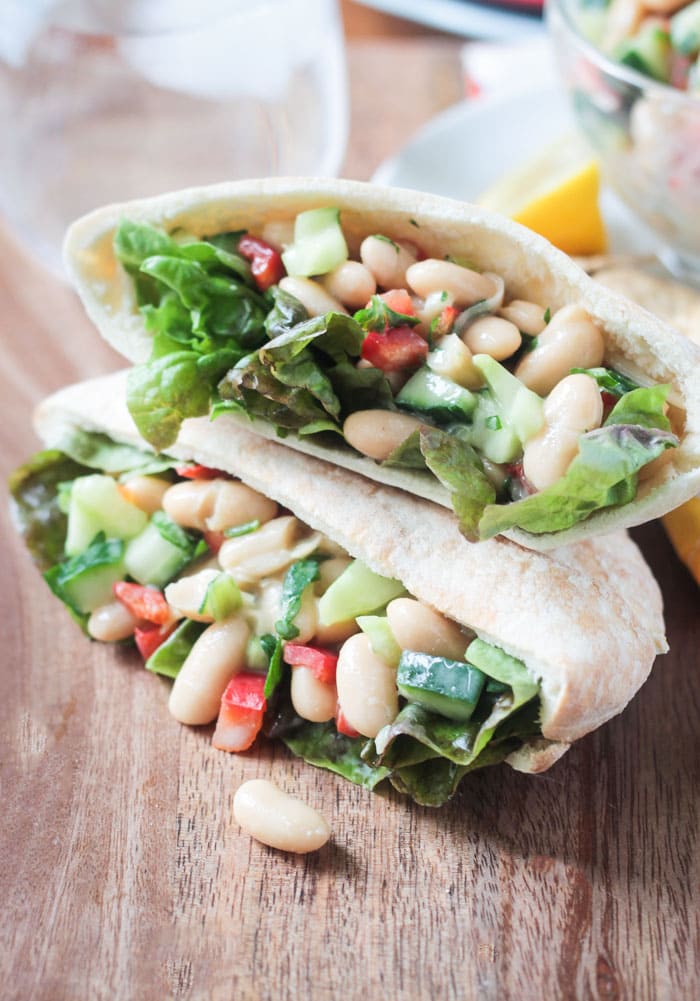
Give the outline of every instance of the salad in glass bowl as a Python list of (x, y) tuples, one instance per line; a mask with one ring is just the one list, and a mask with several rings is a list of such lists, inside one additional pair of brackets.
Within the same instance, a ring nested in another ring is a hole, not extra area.
[(595, 0), (549, 0), (548, 19), (562, 75), (569, 86), (578, 123), (600, 158), (606, 181), (634, 213), (659, 239), (659, 256), (678, 276), (700, 282), (700, 0), (687, 4), (674, 0)]

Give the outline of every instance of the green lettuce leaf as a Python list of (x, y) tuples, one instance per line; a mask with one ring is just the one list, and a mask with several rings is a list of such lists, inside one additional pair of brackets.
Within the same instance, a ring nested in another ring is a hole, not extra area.
[(472, 446), (460, 439), (436, 428), (425, 426), (420, 428), (420, 449), (429, 469), (450, 493), (453, 508), (459, 520), (460, 532), (471, 541), (478, 541), (478, 527), (484, 511), (496, 499), (495, 489), (484, 472), (480, 459)]
[(326, 373), (340, 404), (340, 412), (343, 417), (356, 410), (373, 409), (395, 410), (394, 398), (389, 384), (384, 373), (378, 368), (357, 368), (352, 361), (343, 361), (328, 369)]
[(275, 624), (275, 630), (280, 637), (285, 640), (291, 640), (299, 635), (299, 630), (294, 624), (294, 619), (301, 609), (303, 594), (306, 588), (319, 579), (319, 560), (314, 558), (307, 558), (293, 563), (286, 572), (283, 584), (281, 599), (280, 618)]
[(38, 453), (11, 474), (9, 482), (11, 512), (14, 523), (37, 566), (43, 571), (58, 563), (63, 556), (67, 527), (66, 512), (60, 501), (61, 485), (91, 472), (91, 468), (77, 462), (59, 450), (46, 450)]
[(575, 368), (571, 369), (571, 374), (586, 374), (594, 378), (600, 388), (619, 397), (638, 388), (638, 384), (615, 370), (602, 367), (588, 369), (582, 368)]
[(349, 738), (337, 732), (334, 722), (324, 723), (305, 723), (281, 738), (292, 752), (312, 765), (330, 770), (356, 784), (371, 790), (389, 776), (389, 771), (381, 766), (374, 767), (362, 760), (361, 752), (366, 742), (365, 738)]
[(299, 324), (309, 319), (308, 312), (298, 299), (276, 286), (269, 290), (274, 304), (265, 321), (265, 329), (269, 339), (273, 340)]
[(426, 469), (426, 460), (421, 449), (421, 437), (419, 428), (397, 446), (393, 450), (386, 459), (380, 465), (390, 467), (420, 469)]
[(85, 431), (75, 428), (66, 433), (61, 439), (60, 446), (63, 453), (84, 466), (110, 474), (131, 473), (137, 472), (146, 475), (150, 475), (172, 469), (175, 463), (172, 458), (155, 455), (130, 445), (115, 442), (105, 434)]
[(260, 638), (261, 645), (268, 657), (269, 662), (264, 687), (264, 697), (268, 701), (276, 694), (284, 676), (285, 668), (283, 661), (283, 644), (281, 638), (266, 634)]
[(195, 642), (207, 626), (208, 624), (185, 619), (178, 626), (147, 660), (144, 666), (150, 671), (172, 679), (176, 678), (185, 660), (189, 654)]
[(670, 431), (670, 423), (664, 412), (664, 406), (670, 389), (669, 385), (659, 385), (647, 388), (638, 388), (628, 392), (620, 398), (604, 423), (606, 427), (614, 424), (627, 425), (634, 425), (666, 431)]
[(579, 454), (575, 457), (564, 476), (543, 491), (506, 505), (491, 505), (486, 508), (479, 524), (480, 538), (486, 539), (515, 527), (536, 534), (563, 530), (584, 519), (596, 510), (629, 502), (636, 496), (638, 471), (668, 448), (678, 446), (678, 439), (670, 432), (623, 424), (612, 424), (582, 435), (579, 446)]
[(173, 444), (177, 437), (182, 421), (187, 418), (207, 415), (209, 408), (211, 387), (201, 379), (197, 363), (200, 356), (194, 351), (180, 351), (132, 368), (129, 373), (127, 387), (127, 400), (128, 408), (139, 432), (154, 448), (161, 450)]

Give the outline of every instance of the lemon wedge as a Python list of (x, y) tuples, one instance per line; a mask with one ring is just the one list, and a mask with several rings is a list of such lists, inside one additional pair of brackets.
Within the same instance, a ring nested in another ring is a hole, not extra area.
[(545, 237), (566, 253), (574, 255), (590, 255), (604, 252), (607, 244), (606, 234), (598, 203), (600, 180), (598, 163), (575, 135), (562, 137), (539, 152), (537, 156), (503, 177), (479, 197), (478, 203), (484, 207), (507, 215)]
[(687, 502), (680, 507), (664, 516), (662, 520), (667, 534), (680, 559), (688, 568), (698, 584), (700, 584), (700, 497), (696, 497)]

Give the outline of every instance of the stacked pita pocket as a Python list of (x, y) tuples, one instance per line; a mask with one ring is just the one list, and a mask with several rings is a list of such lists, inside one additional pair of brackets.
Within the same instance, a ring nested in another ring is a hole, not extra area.
[[(322, 206), (337, 206), (352, 255), (367, 234), (382, 233), (391, 240), (419, 243), (422, 254), (442, 259), (449, 255), (471, 261), (480, 272), (495, 272), (504, 279), (508, 298), (546, 303), (552, 313), (569, 304), (580, 304), (604, 332), (605, 364), (643, 386), (669, 384), (673, 428), (680, 440), (669, 461), (640, 482), (633, 500), (600, 508), (574, 525), (554, 532), (538, 529), (538, 535), (515, 526), (503, 533), (527, 547), (542, 550), (641, 523), (663, 514), (700, 491), (700, 352), (650, 314), (596, 284), (566, 257), (538, 236), (512, 222), (470, 205), (410, 191), (385, 189), (355, 182), (320, 179), (280, 179), (231, 183), (189, 190), (101, 209), (73, 224), (65, 244), (66, 266), (88, 312), (104, 337), (131, 362), (144, 363), (151, 352), (152, 338), (136, 305), (133, 283), (116, 258), (112, 240), (121, 219), (152, 225), (168, 233), (184, 233), (197, 238), (244, 229), (259, 235), (270, 221), (291, 221), (301, 212)], [(341, 444), (318, 443), (315, 437), (289, 433), (284, 446), (335, 462), (374, 480), (396, 486), (449, 508), (450, 494), (437, 479), (411, 468), (387, 468)], [(275, 425), (243, 416), (237, 419), (260, 435), (276, 438)]]
[[(574, 741), (622, 711), (649, 674), (655, 655), (666, 650), (660, 591), (638, 550), (624, 532), (596, 538), (546, 554), (534, 553), (502, 538), (471, 545), (461, 536), (450, 513), (420, 498), (362, 479), (355, 474), (252, 434), (225, 416), (218, 420), (192, 419), (184, 423), (177, 441), (167, 452), (176, 458), (224, 470), (281, 504), (379, 574), (399, 580), (411, 595), (523, 662), (531, 678), (540, 684), (542, 739), (531, 739), (507, 760), (522, 771), (540, 771), (550, 766)], [(36, 413), (36, 429), (47, 446), (60, 449), (76, 428), (106, 434), (117, 442), (144, 447), (124, 404), (126, 373), (120, 373), (64, 389), (44, 402)]]

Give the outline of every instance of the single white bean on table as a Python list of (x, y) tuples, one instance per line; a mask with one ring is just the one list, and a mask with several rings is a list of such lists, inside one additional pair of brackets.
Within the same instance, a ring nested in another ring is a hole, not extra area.
[(255, 779), (243, 783), (235, 793), (233, 807), (235, 819), (246, 833), (267, 846), (285, 851), (302, 854), (317, 850), (327, 842), (331, 834), (329, 826), (320, 813), (297, 798), (285, 793), (272, 783), (263, 779)]
[(373, 651), (369, 638), (366, 634), (360, 633), (349, 638), (343, 645), (339, 653), (336, 676), (339, 705), (348, 723), (362, 735), (374, 738), (384, 726), (393, 721), (398, 712), (398, 691), (396, 685), (396, 669), (390, 666)]
[(217, 718), (222, 696), (230, 679), (236, 674), (245, 669), (247, 644), (250, 634), (249, 627), (242, 615), (209, 625), (195, 642), (175, 679), (168, 703), (170, 712), (179, 722), (191, 725), (201, 725), (209, 723)]
[(548, 395), (561, 380), (574, 368), (592, 368), (602, 365), (605, 351), (605, 345), (602, 333), (590, 316), (580, 305), (569, 305), (556, 312), (543, 332), (538, 336), (537, 347), (523, 357), (513, 373), (530, 389), (542, 396)]
[(379, 410), (365, 410), (352, 413), (345, 421), (343, 427), (343, 434), (348, 443), (359, 452), (378, 461), (386, 459), (392, 451), (422, 425), (421, 421), (409, 415), (396, 412)]
[(405, 287), (407, 269), (416, 262), (416, 255), (407, 245), (378, 235), (370, 235), (363, 240), (360, 249), (360, 257), (363, 264), (372, 274), (378, 286), (386, 290), (401, 288)]

